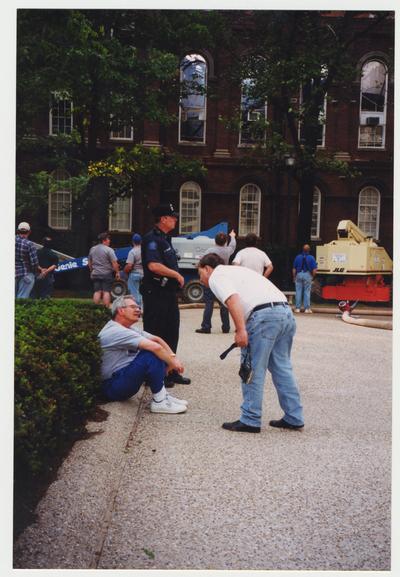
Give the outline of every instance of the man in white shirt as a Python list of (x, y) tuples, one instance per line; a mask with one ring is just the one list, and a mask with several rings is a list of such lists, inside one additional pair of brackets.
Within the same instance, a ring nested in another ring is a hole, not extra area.
[(166, 373), (174, 370), (181, 374), (184, 370), (182, 364), (165, 341), (159, 337), (133, 327), (140, 317), (140, 309), (131, 294), (116, 298), (111, 306), (112, 318), (103, 328), (98, 335), (103, 354), (102, 365), (103, 392), (109, 400), (120, 401), (130, 398), (137, 393), (144, 382), (148, 384), (153, 394), (153, 398), (150, 408), (151, 412), (175, 414), (185, 412), (188, 404), (185, 400), (173, 397), (167, 393), (164, 384), (164, 378)]
[(263, 393), (267, 368), (271, 373), (273, 383), (277, 391), (279, 402), (284, 414), (282, 419), (269, 421), (270, 426), (284, 429), (299, 430), (304, 426), (303, 412), (298, 388), (293, 374), (290, 356), (292, 342), (296, 328), (294, 316), (284, 294), (270, 281), (254, 271), (238, 266), (225, 266), (217, 254), (209, 254), (202, 257), (198, 266), (200, 280), (205, 286), (209, 286), (219, 301), (227, 306), (235, 325), (235, 344), (241, 348), (241, 362), (245, 360), (246, 355), (251, 357), (252, 374), (249, 379), (242, 380), (242, 391), (243, 399), (240, 420), (222, 424), (223, 428), (231, 431), (259, 433), (261, 424)]
[(267, 254), (256, 247), (258, 239), (257, 235), (253, 233), (249, 233), (245, 238), (246, 247), (238, 252), (233, 260), (232, 264), (246, 267), (255, 271), (267, 278), (269, 277), (273, 270), (273, 265)]

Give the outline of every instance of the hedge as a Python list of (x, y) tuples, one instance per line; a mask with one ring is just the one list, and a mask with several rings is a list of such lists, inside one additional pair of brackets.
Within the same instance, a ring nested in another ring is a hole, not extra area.
[(110, 317), (109, 311), (103, 307), (70, 299), (55, 299), (41, 300), (21, 299), (16, 301), (15, 314), (15, 416), (14, 471), (16, 488), (49, 473), (57, 460), (85, 430), (85, 421), (95, 406), (100, 389), (100, 374), (101, 350), (96, 336), (101, 328)]

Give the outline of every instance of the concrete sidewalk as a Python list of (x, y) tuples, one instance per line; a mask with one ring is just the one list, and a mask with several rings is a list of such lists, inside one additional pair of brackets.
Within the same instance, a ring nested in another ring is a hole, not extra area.
[(21, 535), (16, 545), (14, 568), (124, 569), (390, 570), (391, 444), (391, 331), (349, 325), (332, 315), (296, 315), (298, 330), (294, 345), (293, 362), (305, 410), (306, 426), (302, 432), (271, 429), (267, 422), (282, 415), (269, 376), (265, 387), (263, 427), (260, 436), (222, 431), (221, 422), (238, 418), (241, 399), (238, 371), (239, 352), (235, 350), (222, 362), (218, 356), (233, 340), (232, 334), (221, 334), (218, 311), (214, 311), (214, 334), (196, 335), (202, 316), (202, 309), (181, 311), (181, 336), (179, 352), (193, 385), (175, 387), (171, 393), (189, 400), (189, 410), (183, 415), (151, 415), (147, 389), (128, 402), (103, 405), (110, 414), (106, 421), (87, 426), (97, 435), (77, 443), (38, 507), (38, 520)]

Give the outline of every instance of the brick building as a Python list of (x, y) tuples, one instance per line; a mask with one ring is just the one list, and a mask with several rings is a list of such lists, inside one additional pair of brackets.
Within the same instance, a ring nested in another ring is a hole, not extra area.
[[(101, 153), (109, 152), (115, 145), (128, 146), (136, 142), (201, 159), (207, 170), (206, 176), (198, 180), (173, 179), (168, 182), (156, 182), (149, 195), (149, 205), (155, 205), (161, 200), (170, 200), (180, 211), (179, 233), (188, 233), (209, 228), (221, 221), (226, 221), (238, 232), (239, 242), (249, 232), (256, 232), (261, 238), (260, 246), (273, 253), (276, 248), (296, 250), (296, 228), (298, 213), (298, 189), (289, 162), (286, 171), (275, 171), (266, 166), (243, 162), (253, 144), (248, 128), (254, 120), (273, 115), (273, 108), (266, 103), (255, 103), (246, 98), (237, 84), (224, 82), (222, 72), (226, 66), (227, 55), (222, 51), (211, 52), (197, 48), (182, 55), (181, 78), (186, 81), (194, 77), (207, 88), (218, 88), (219, 99), (208, 98), (205, 94), (189, 94), (179, 102), (170, 102), (170, 109), (180, 120), (167, 128), (145, 121), (138, 132), (126, 126), (107, 135), (99, 147)], [(391, 44), (389, 28), (394, 23), (386, 22), (368, 37), (362, 37), (354, 46), (352, 56), (358, 75), (352, 85), (350, 98), (344, 103), (339, 96), (340, 87), (335, 86), (322, 106), (325, 120), (321, 127), (319, 147), (352, 164), (360, 175), (353, 179), (318, 173), (314, 195), (311, 242), (319, 244), (336, 238), (336, 226), (341, 219), (349, 219), (374, 238), (392, 255), (393, 231), (393, 102), (394, 80), (389, 71)], [(94, 222), (93, 239), (95, 233), (107, 229), (113, 232), (113, 246), (127, 246), (132, 231), (143, 233), (152, 225), (151, 213), (140, 195), (134, 192), (133, 198), (116, 200), (109, 215), (107, 206), (99, 205)], [(65, 250), (61, 243), (75, 233), (72, 215), (72, 193), (64, 186), (62, 190), (50, 194), (48, 212), (37, 226), (37, 230), (50, 231), (60, 239), (59, 248)], [(48, 113), (38, 120), (38, 132), (44, 134), (69, 134), (74, 123), (73, 100), (58, 95)], [(229, 117), (239, 105), (242, 111), (242, 125), (239, 131), (229, 130), (219, 117)], [(355, 28), (365, 26), (368, 18), (367, 14), (355, 21)], [(292, 96), (294, 107), (301, 102), (301, 90)], [(59, 179), (65, 182), (66, 174), (60, 172)]]

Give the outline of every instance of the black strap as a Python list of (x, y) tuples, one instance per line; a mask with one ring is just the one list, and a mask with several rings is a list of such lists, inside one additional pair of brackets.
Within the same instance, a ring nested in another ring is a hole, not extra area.
[(221, 352), (220, 358), (221, 360), (225, 359), (225, 358), (233, 349), (237, 347), (236, 343), (233, 343), (231, 346), (222, 353)]

